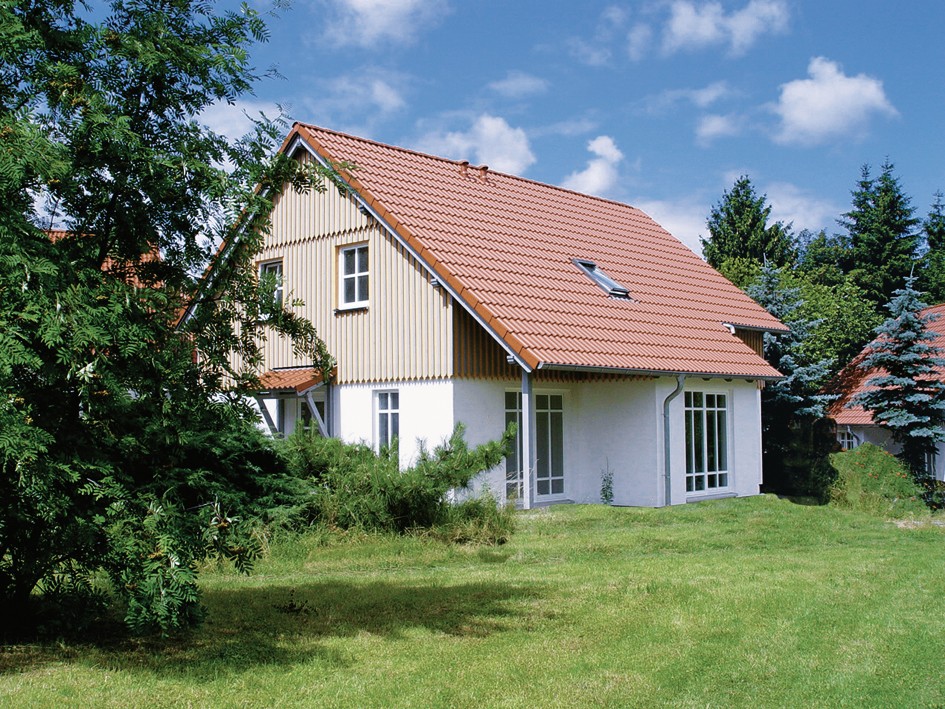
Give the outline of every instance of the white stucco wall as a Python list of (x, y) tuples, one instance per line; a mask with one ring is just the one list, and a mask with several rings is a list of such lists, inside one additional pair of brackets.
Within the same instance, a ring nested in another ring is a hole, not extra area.
[(450, 437), (453, 427), (453, 382), (446, 380), (427, 381), (405, 381), (379, 384), (359, 384), (339, 385), (332, 388), (332, 414), (334, 435), (348, 442), (363, 442), (373, 446), (376, 440), (377, 419), (375, 409), (375, 392), (397, 391), (399, 395), (399, 454), (401, 466), (409, 466), (417, 457), (420, 440), (424, 440), (430, 448)]

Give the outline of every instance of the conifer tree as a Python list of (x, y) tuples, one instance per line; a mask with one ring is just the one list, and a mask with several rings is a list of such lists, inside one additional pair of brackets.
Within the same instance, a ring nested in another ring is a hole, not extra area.
[(940, 191), (935, 194), (935, 198), (928, 215), (923, 224), (923, 229), (927, 250), (923, 260), (922, 284), (929, 300), (936, 304), (945, 302), (945, 195)]
[(713, 207), (707, 222), (709, 239), (701, 239), (704, 257), (709, 264), (744, 288), (757, 273), (757, 269), (767, 263), (777, 267), (793, 264), (797, 256), (789, 226), (779, 221), (769, 224), (771, 206), (767, 204), (766, 195), (757, 195), (749, 177), (743, 176), (736, 180), (731, 190), (724, 192), (719, 202)]
[(910, 276), (888, 304), (889, 316), (875, 331), (876, 337), (859, 367), (874, 373), (866, 382), (867, 390), (852, 399), (850, 405), (861, 405), (872, 414), (875, 423), (888, 429), (901, 448), (899, 456), (912, 472), (917, 482), (930, 488), (932, 479), (927, 463), (935, 451), (936, 443), (945, 439), (945, 385), (939, 377), (945, 362), (941, 350), (932, 343), (937, 334), (928, 328), (934, 325), (930, 317), (921, 313), (926, 306), (921, 299), (921, 293), (914, 288), (916, 277)]
[(851, 249), (850, 278), (864, 290), (877, 307), (890, 301), (894, 292), (914, 268), (918, 242), (915, 228), (919, 223), (909, 196), (904, 193), (898, 179), (894, 174), (894, 165), (887, 160), (883, 163), (881, 175), (875, 179), (870, 175), (870, 166), (864, 165), (856, 188), (852, 193), (852, 208), (839, 222), (847, 231)]

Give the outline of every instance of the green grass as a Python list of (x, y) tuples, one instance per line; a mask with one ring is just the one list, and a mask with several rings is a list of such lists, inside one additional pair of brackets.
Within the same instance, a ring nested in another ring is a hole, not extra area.
[(177, 641), (124, 641), (110, 646), (56, 645), (8, 647), (0, 651), (0, 706), (316, 706), (320, 707), (749, 706), (928, 706), (945, 704), (942, 659), (945, 654), (945, 532), (931, 523), (908, 529), (853, 511), (798, 505), (769, 496), (653, 510), (563, 506), (522, 514), (512, 542), (497, 548), (450, 547), (431, 540), (387, 537), (328, 543), (316, 536), (277, 542), (252, 577), (214, 569), (202, 575), (210, 617), (200, 630)]

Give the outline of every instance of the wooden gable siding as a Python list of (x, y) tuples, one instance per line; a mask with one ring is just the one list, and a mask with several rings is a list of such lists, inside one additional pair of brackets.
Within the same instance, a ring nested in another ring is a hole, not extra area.
[[(324, 193), (299, 194), (290, 189), (276, 200), (272, 217), (272, 227), (264, 249), (257, 259), (261, 262), (282, 259), (286, 303), (297, 297), (305, 303), (300, 310), (311, 320), (337, 362), (337, 383), (346, 383), (441, 378), (452, 373), (452, 305), (447, 291), (433, 287), (423, 267), (371, 217), (360, 212), (352, 198), (331, 187)], [(361, 243), (369, 246), (369, 306), (365, 309), (337, 310), (338, 248)], [(264, 345), (267, 369), (311, 364), (296, 360), (289, 342), (275, 336)]]
[(735, 335), (755, 352), (760, 357), (764, 357), (763, 346), (763, 334), (761, 331), (736, 328)]

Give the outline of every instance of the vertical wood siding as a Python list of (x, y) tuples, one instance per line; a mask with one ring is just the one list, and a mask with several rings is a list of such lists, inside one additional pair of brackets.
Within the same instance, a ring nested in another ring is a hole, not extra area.
[[(331, 186), (325, 193), (298, 194), (290, 188), (276, 200), (272, 217), (272, 226), (259, 262), (282, 258), (286, 304), (300, 298), (305, 305), (294, 308), (311, 320), (337, 362), (337, 381), (341, 383), (439, 378), (452, 374), (452, 306), (449, 295), (442, 289), (433, 287), (423, 267), (369, 216), (361, 213), (352, 198), (341, 194)], [(338, 247), (355, 244), (369, 245), (369, 303), (367, 309), (337, 310)], [(310, 365), (295, 358), (290, 342), (273, 335), (264, 345), (266, 368)]]
[(763, 348), (763, 332), (736, 328), (735, 335), (754, 351), (760, 357), (764, 357)]

